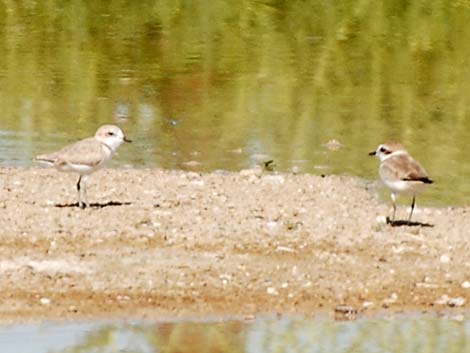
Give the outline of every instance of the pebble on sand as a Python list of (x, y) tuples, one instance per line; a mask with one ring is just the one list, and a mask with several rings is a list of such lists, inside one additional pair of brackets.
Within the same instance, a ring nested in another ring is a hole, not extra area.
[(40, 303), (43, 305), (49, 305), (51, 302), (52, 301), (48, 298), (43, 297), (43, 298), (40, 299)]

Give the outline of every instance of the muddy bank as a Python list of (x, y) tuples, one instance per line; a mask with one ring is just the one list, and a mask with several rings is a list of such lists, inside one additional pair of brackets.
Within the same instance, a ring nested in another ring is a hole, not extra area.
[[(0, 316), (4, 322), (52, 319), (183, 316), (254, 315), (261, 313), (299, 313), (309, 315), (321, 311), (333, 312), (339, 304), (350, 306), (359, 312), (415, 310), (465, 312), (470, 306), (470, 248), (468, 208), (417, 208), (413, 220), (430, 226), (410, 226), (392, 227), (383, 222), (391, 206), (377, 197), (376, 184), (351, 177), (280, 174), (263, 174), (253, 171), (202, 174), (178, 171), (119, 169), (102, 170), (90, 178), (88, 197), (94, 207), (83, 210), (76, 207), (76, 176), (47, 169), (1, 168), (0, 173), (0, 299)], [(406, 219), (407, 208), (399, 207), (398, 216)]]

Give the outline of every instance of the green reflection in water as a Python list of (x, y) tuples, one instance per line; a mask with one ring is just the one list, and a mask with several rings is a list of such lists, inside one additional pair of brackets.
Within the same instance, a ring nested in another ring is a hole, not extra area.
[(338, 322), (320, 319), (259, 319), (252, 323), (245, 323), (236, 321), (216, 322), (191, 322), (148, 324), (81, 324), (64, 326), (48, 326), (0, 330), (0, 348), (3, 353), (20, 352), (51, 353), (129, 352), (142, 353), (152, 352), (171, 353), (275, 353), (280, 352), (357, 353), (435, 353), (439, 352), (458, 353), (470, 351), (470, 321), (457, 321), (425, 317), (412, 317), (402, 316), (392, 319), (365, 319), (349, 322)]
[[(115, 121), (138, 142), (121, 152), (118, 164), (126, 163), (174, 168), (189, 168), (184, 162), (200, 162), (199, 170), (239, 169), (250, 165), (254, 153), (268, 153), (274, 157), (280, 170), (288, 170), (295, 165), (305, 172), (352, 174), (371, 179), (377, 178), (377, 162), (367, 157), (366, 153), (388, 138), (399, 139), (422, 162), (436, 182), (418, 201), (434, 204), (464, 204), (469, 190), (470, 165), (465, 154), (470, 132), (469, 96), (470, 88), (470, 4), (467, 0), (453, 1), (354, 0), (331, 2), (317, 0), (295, 1), (243, 1), (209, 0), (192, 2), (168, 0), (156, 1), (5, 1), (0, 6), (0, 101), (2, 108), (0, 154), (2, 164), (28, 164), (35, 154), (55, 149), (70, 141), (93, 134), (99, 124)], [(338, 139), (345, 147), (337, 152), (326, 149), (324, 143), (332, 139)]]
[(345, 352), (404, 353), (418, 352), (422, 353), (445, 352), (462, 352), (470, 350), (470, 322), (459, 322), (448, 320), (425, 318), (410, 318), (403, 317), (392, 319), (378, 319), (360, 320), (352, 322), (340, 322), (316, 320), (301, 320), (259, 321), (248, 329), (247, 352), (251, 353), (268, 352), (320, 352), (341, 353)]

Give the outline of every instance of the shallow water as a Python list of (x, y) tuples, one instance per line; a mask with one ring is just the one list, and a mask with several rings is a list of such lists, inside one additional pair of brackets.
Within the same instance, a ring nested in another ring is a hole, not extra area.
[(18, 353), (133, 352), (138, 353), (157, 352), (220, 353), (245, 352), (250, 353), (273, 352), (313, 352), (338, 353), (342, 352), (383, 353), (395, 353), (470, 352), (470, 321), (458, 321), (425, 317), (402, 317), (393, 319), (362, 319), (355, 321), (341, 322), (322, 319), (258, 319), (250, 323), (235, 321), (213, 322), (134, 323), (73, 323), (61, 325), (45, 324), (39, 326), (31, 325), (21, 325), (9, 327), (0, 327), (0, 352), (5, 353)]
[[(0, 165), (30, 165), (33, 155), (54, 150), (76, 139), (92, 135), (99, 125), (108, 122), (119, 124), (135, 142), (132, 146), (123, 146), (113, 165), (153, 166), (201, 170), (229, 169), (238, 170), (254, 163), (257, 154), (268, 154), (275, 160), (278, 170), (288, 171), (295, 167), (304, 172), (322, 174), (349, 174), (371, 179), (377, 178), (377, 161), (366, 154), (386, 139), (399, 139), (422, 163), (436, 182), (418, 201), (429, 204), (466, 204), (470, 188), (470, 162), (466, 152), (470, 134), (470, 112), (468, 100), (470, 89), (470, 7), (465, 0), (448, 3), (437, 0), (422, 2), (351, 0), (331, 3), (318, 0), (296, 1), (256, 1), (228, 2), (224, 0), (182, 1), (90, 2), (74, 1), (48, 1), (7, 2), (0, 5), (0, 102), (3, 111), (0, 120)], [(344, 146), (335, 152), (324, 145), (332, 139)]]

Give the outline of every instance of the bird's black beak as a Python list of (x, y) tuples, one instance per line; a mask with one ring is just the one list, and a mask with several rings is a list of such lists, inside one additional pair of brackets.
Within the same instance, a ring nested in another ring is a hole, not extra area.
[(123, 140), (128, 143), (131, 143), (132, 141), (132, 140), (124, 136)]
[(376, 155), (376, 151), (373, 151), (368, 153), (371, 157), (372, 156)]

